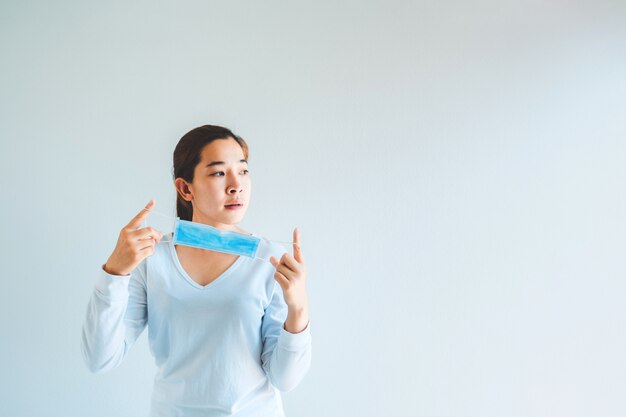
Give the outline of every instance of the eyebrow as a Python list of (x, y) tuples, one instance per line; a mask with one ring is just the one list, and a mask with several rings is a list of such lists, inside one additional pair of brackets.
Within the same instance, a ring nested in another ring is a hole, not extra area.
[[(218, 165), (225, 165), (225, 162), (221, 161), (214, 161), (206, 165), (206, 169), (207, 168)], [(238, 162), (243, 163), (248, 163), (246, 159), (242, 159)]]

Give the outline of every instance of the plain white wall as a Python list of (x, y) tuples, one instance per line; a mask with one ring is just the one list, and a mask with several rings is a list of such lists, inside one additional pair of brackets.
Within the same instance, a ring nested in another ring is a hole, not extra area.
[(120, 369), (94, 376), (85, 369), (79, 349), (80, 329), (95, 277), (114, 246), (120, 228), (152, 197), (158, 210), (173, 214), (175, 194), (171, 177), (171, 155), (177, 141), (187, 130), (202, 124), (223, 124), (247, 139), (251, 147), (252, 203), (242, 227), (277, 240), (288, 240), (295, 225), (301, 229), (303, 250), (308, 264), (314, 356), (311, 371), (297, 389), (284, 395), (287, 416), (441, 416), (626, 416), (625, 212), (626, 162), (626, 4), (622, 1), (345, 1), (341, 2), (141, 1), (86, 2), (38, 0), (0, 3), (0, 167), (2, 180), (0, 398), (3, 416), (146, 416), (155, 370), (144, 333)]

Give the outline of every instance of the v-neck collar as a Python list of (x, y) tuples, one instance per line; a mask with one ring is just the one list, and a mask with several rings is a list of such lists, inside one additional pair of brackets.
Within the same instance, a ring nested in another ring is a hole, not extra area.
[(245, 260), (246, 256), (239, 255), (235, 262), (225, 271), (220, 275), (206, 285), (202, 285), (197, 282), (190, 277), (183, 267), (178, 256), (174, 243), (171, 240), (168, 244), (170, 251), (170, 253), (178, 270), (183, 277), (189, 284), (198, 289), (205, 290), (212, 287), (215, 284), (223, 280), (227, 277)]

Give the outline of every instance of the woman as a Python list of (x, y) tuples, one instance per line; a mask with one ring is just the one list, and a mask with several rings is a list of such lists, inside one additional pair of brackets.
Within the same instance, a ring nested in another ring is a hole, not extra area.
[[(311, 342), (306, 285), (306, 268), (299, 242), (299, 232), (294, 230), (293, 257), (276, 244), (262, 238), (271, 249), (270, 263), (254, 258), (162, 242), (162, 233), (150, 227), (140, 227), (154, 206), (152, 199), (121, 231), (115, 249), (102, 268), (89, 303), (82, 333), (82, 350), (89, 369), (94, 372), (108, 371), (119, 365), (143, 329), (148, 326), (150, 348), (158, 368), (152, 396), (150, 417), (173, 416), (284, 416), (280, 392), (292, 390), (309, 370), (311, 358)], [(251, 181), (247, 168), (248, 148), (245, 141), (226, 128), (207, 125), (192, 130), (182, 137), (174, 151), (174, 184), (177, 191), (177, 213), (180, 219), (254, 236), (238, 227), (250, 203)]]

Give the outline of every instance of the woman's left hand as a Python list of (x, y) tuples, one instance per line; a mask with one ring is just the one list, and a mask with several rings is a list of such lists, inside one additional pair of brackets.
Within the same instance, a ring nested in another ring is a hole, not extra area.
[(300, 245), (299, 236), (299, 230), (295, 228), (293, 234), (293, 256), (287, 253), (284, 254), (278, 262), (274, 256), (270, 257), (270, 261), (276, 269), (274, 276), (276, 280), (282, 288), (285, 301), (289, 309), (295, 311), (307, 310), (308, 306), (308, 299), (306, 287), (307, 271)]

